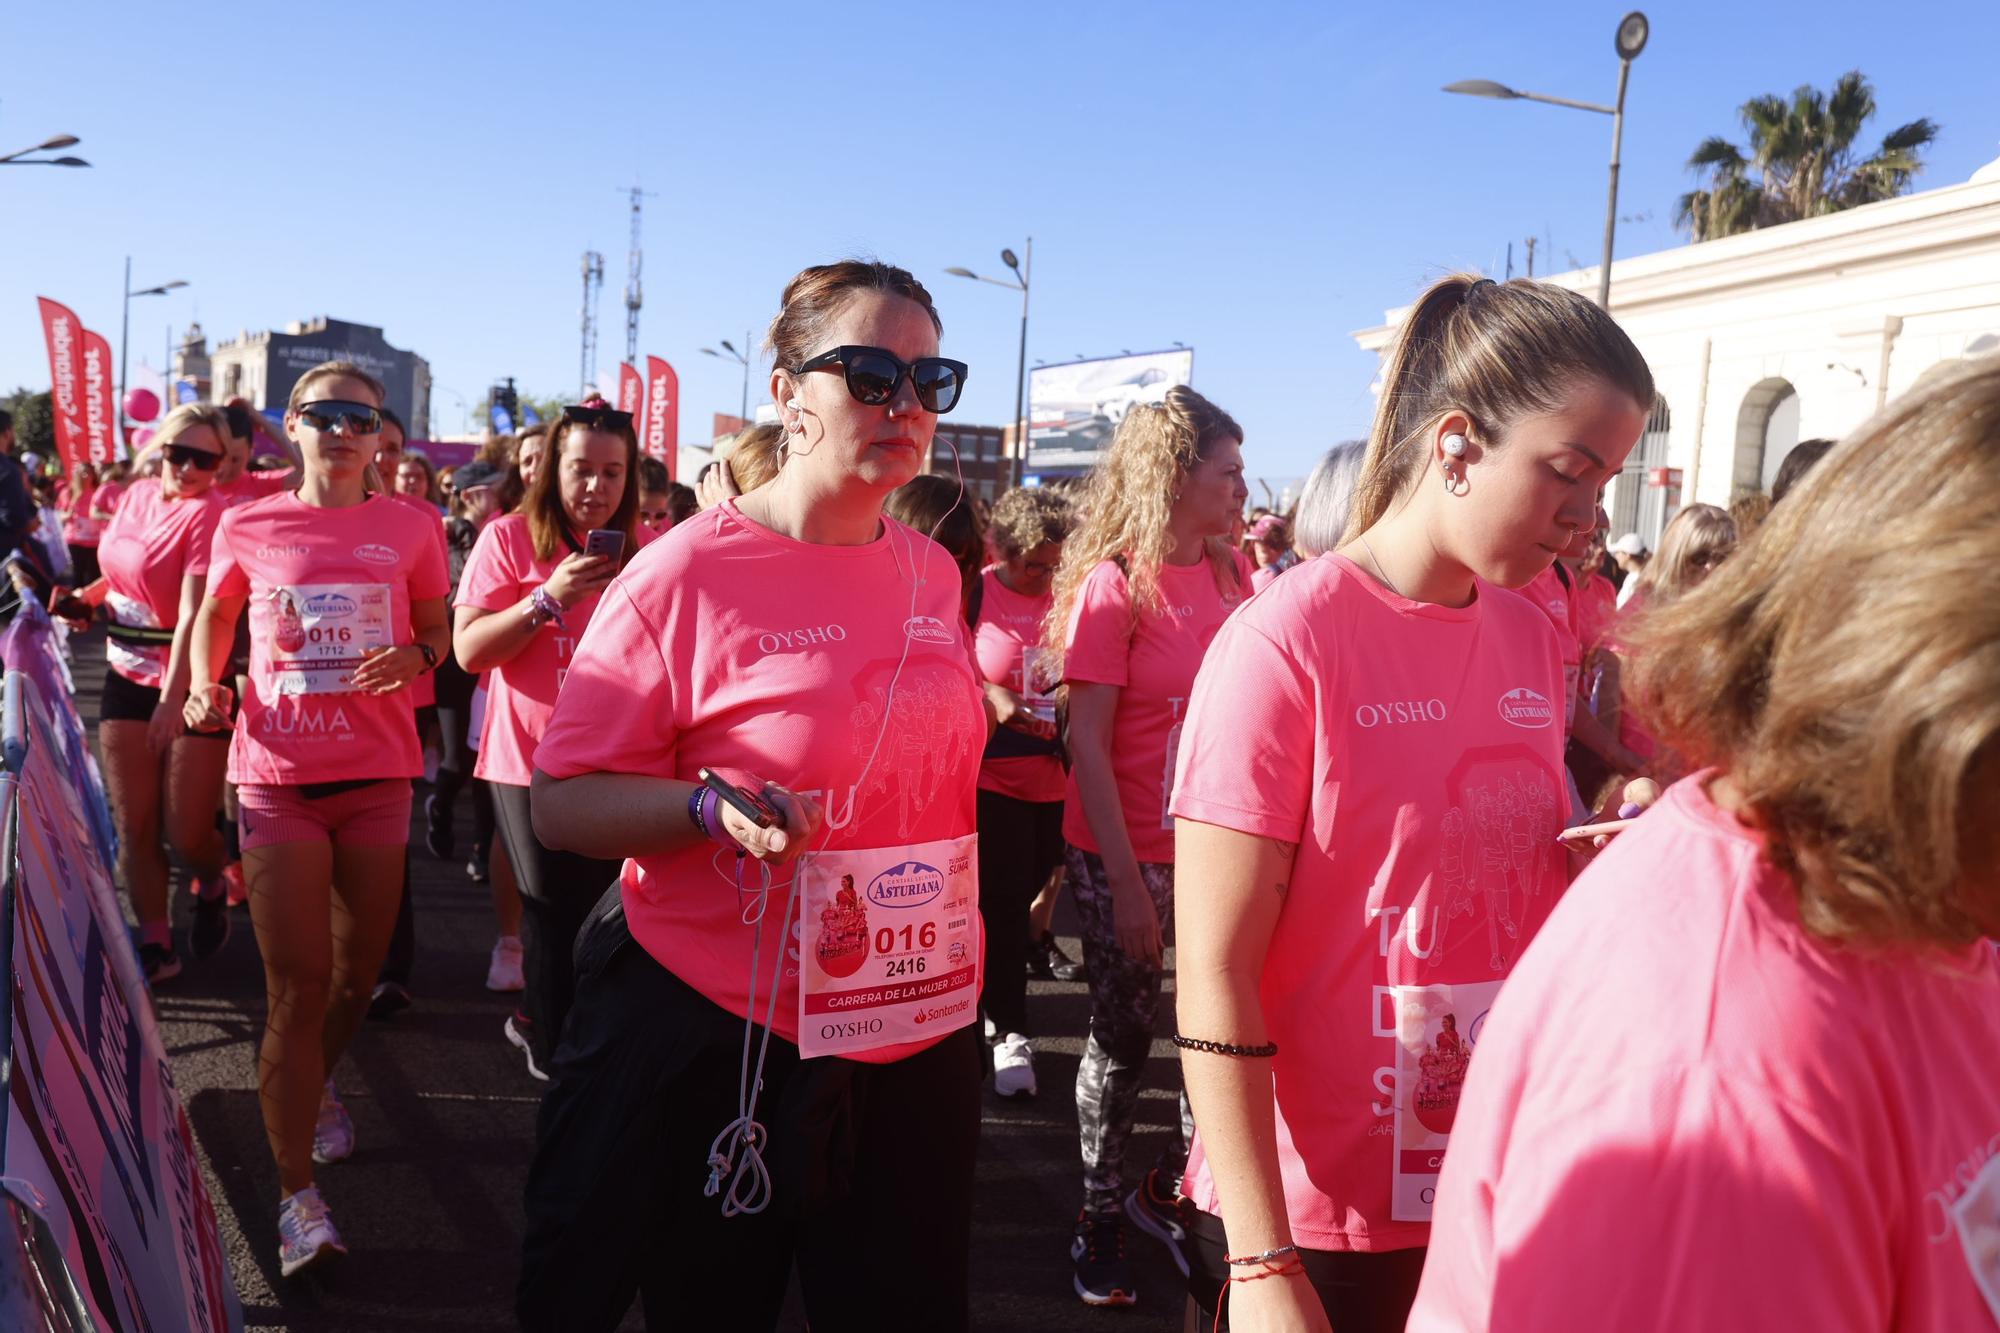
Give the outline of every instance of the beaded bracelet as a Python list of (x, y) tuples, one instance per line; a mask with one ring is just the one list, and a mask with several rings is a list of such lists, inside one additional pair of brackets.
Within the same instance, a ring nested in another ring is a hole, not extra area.
[(1288, 1254), (1296, 1255), (1298, 1251), (1294, 1244), (1285, 1244), (1255, 1255), (1235, 1256), (1224, 1255), (1224, 1262), (1228, 1265), (1247, 1265), (1268, 1263)]
[(1254, 1047), (1185, 1037), (1177, 1033), (1170, 1039), (1177, 1048), (1242, 1058), (1266, 1058), (1276, 1055), (1278, 1048), (1276, 1042), (1268, 1042)]
[(562, 606), (544, 586), (536, 587), (530, 595), (530, 608), (528, 613), (529, 619), (537, 624), (553, 622), (560, 628), (567, 628)]

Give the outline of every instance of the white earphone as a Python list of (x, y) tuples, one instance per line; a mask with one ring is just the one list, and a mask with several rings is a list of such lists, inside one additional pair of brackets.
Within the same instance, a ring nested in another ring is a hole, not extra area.
[(1463, 458), (1468, 451), (1468, 443), (1466, 438), (1463, 434), (1453, 433), (1444, 437), (1442, 444), (1445, 453), (1452, 458)]

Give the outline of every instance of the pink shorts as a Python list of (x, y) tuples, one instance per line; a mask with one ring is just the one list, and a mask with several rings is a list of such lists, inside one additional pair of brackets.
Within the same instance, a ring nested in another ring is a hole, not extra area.
[(307, 841), (332, 842), (335, 846), (394, 845), (408, 841), (413, 792), (409, 779), (372, 781), (361, 786), (314, 797), (301, 786), (247, 785), (238, 787), (240, 844), (245, 851), (272, 844)]

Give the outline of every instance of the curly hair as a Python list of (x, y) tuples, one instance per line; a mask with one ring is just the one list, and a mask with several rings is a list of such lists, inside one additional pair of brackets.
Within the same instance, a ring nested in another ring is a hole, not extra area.
[[(1232, 417), (1188, 386), (1170, 388), (1163, 404), (1134, 406), (1119, 425), (1108, 452), (1089, 480), (1079, 507), (1082, 517), (1068, 539), (1055, 580), (1052, 608), (1044, 627), (1045, 644), (1059, 662), (1064, 654), (1069, 622), (1087, 576), (1106, 559), (1123, 559), (1132, 605), (1152, 609), (1162, 605), (1158, 573), (1173, 548), (1171, 520), (1176, 497), (1188, 473), (1222, 440), (1242, 445), (1243, 431)], [(1234, 591), (1240, 577), (1226, 536), (1207, 539), (1205, 553), (1220, 591)]]
[(1073, 522), (1073, 509), (1068, 497), (1060, 491), (1046, 487), (1017, 487), (1004, 493), (993, 505), (988, 539), (994, 553), (1003, 559), (1014, 559), (1046, 543), (1062, 543), (1068, 538)]
[(1969, 945), (2000, 924), (2000, 904), (1975, 896), (1974, 877), (1989, 874), (1996, 773), (2000, 766), (2000, 524), (1993, 519), (1993, 496), (2000, 491), (2000, 364), (1975, 365), (1901, 399), (1827, 454), (1743, 547), (1693, 592), (1643, 618), (1636, 628), (1636, 691), (1656, 729), (1690, 761), (1725, 770), (1740, 793), (1744, 817), (1765, 834), (1770, 860), (1794, 881), (1803, 924), (1819, 937), (1856, 942)]

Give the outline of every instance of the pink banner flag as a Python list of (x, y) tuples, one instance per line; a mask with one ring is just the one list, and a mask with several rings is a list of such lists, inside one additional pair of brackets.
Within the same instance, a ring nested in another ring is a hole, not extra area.
[(85, 409), (83, 387), (84, 329), (70, 308), (44, 297), (38, 299), (48, 352), (52, 382), (51, 401), (56, 446), (61, 458), (64, 477), (71, 475), (77, 461), (86, 455)]
[(83, 337), (83, 383), (84, 421), (87, 457), (91, 463), (108, 464), (118, 458), (117, 423), (111, 350), (105, 336), (85, 329)]
[(647, 361), (647, 385), (646, 408), (640, 438), (645, 453), (664, 462), (670, 480), (675, 479), (678, 444), (678, 377), (672, 366), (663, 358), (648, 356)]
[(631, 363), (621, 363), (619, 370), (619, 388), (617, 408), (632, 414), (636, 424), (642, 416), (644, 395), (644, 382), (637, 369)]

